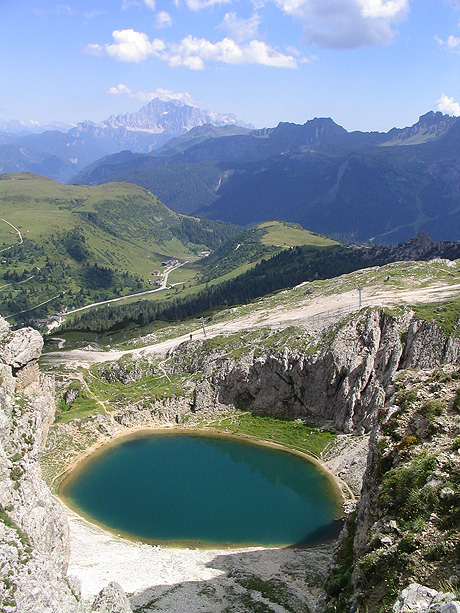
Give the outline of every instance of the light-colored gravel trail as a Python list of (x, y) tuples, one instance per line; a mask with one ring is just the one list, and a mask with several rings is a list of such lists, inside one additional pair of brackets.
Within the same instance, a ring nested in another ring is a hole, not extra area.
[[(343, 315), (359, 309), (358, 291), (356, 290), (310, 299), (306, 298), (304, 304), (293, 308), (283, 305), (267, 310), (258, 310), (230, 321), (213, 324), (206, 327), (207, 338), (249, 329), (270, 326), (274, 328), (280, 328), (292, 325), (302, 325), (317, 331)], [(68, 351), (50, 352), (43, 357), (45, 363), (65, 363), (69, 365), (90, 367), (90, 364), (117, 360), (126, 355), (134, 355), (156, 353), (161, 355), (189, 339), (189, 332), (180, 336), (139, 348), (124, 350), (97, 351), (76, 349)], [(403, 290), (384, 290), (371, 288), (363, 294), (362, 307), (400, 305), (440, 301), (460, 295), (460, 285), (437, 284), (427, 288), (414, 288)], [(193, 339), (204, 339), (204, 332), (197, 322), (197, 327), (193, 334)]]

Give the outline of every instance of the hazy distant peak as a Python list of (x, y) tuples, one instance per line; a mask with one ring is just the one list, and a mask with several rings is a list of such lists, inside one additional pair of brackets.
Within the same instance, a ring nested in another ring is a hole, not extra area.
[(108, 127), (115, 128), (125, 128), (132, 131), (139, 131), (160, 134), (165, 132), (173, 134), (181, 134), (195, 127), (207, 124), (218, 126), (223, 126), (231, 124), (248, 127), (245, 123), (239, 121), (234, 114), (221, 114), (189, 105), (177, 100), (167, 100), (155, 98), (137, 112), (113, 115), (102, 123)]
[(67, 132), (72, 127), (71, 125), (56, 121), (43, 124), (37, 121), (31, 120), (28, 121), (12, 120), (7, 121), (0, 119), (0, 131), (18, 135), (25, 134), (35, 134), (50, 130), (57, 130), (63, 132)]

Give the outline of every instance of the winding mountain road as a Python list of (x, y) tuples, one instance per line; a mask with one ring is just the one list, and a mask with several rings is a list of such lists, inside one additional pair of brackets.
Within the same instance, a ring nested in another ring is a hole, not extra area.
[(125, 300), (131, 298), (139, 297), (145, 295), (154, 293), (166, 289), (169, 275), (175, 270), (189, 262), (186, 260), (165, 271), (163, 275), (162, 284), (158, 287), (154, 289), (140, 292), (102, 301), (93, 303), (69, 311), (65, 314), (68, 315), (83, 311), (91, 308), (116, 302)]

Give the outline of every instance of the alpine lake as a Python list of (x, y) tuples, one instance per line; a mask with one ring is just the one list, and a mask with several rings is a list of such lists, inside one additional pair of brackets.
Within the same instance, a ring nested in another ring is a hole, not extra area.
[(289, 546), (304, 547), (336, 538), (341, 527), (342, 499), (335, 481), (316, 463), (298, 453), (232, 436), (185, 431), (153, 431), (149, 430), (122, 437), (101, 448), (79, 464), (66, 477), (59, 488), (59, 495), (69, 507), (90, 521), (131, 540), (178, 547), (188, 546), (205, 548), (259, 546), (270, 547)]

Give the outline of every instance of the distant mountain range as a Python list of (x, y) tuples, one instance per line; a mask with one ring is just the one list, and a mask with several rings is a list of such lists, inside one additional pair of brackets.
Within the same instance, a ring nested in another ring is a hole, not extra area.
[(169, 142), (161, 148), (146, 154), (124, 152), (106, 157), (91, 165), (72, 179), (73, 182), (92, 185), (114, 180), (133, 182), (148, 188), (168, 206), (177, 211), (247, 225), (273, 219), (300, 223), (304, 228), (348, 242), (374, 240), (379, 243), (397, 243), (425, 230), (435, 239), (460, 240), (460, 119), (430, 111), (412, 126), (383, 133), (348, 132), (329, 118), (316, 118), (301, 125), (281, 123), (275, 128), (252, 130), (227, 125), (222, 127), (200, 126)]
[(134, 152), (149, 152), (162, 145), (172, 138), (181, 135), (198, 126), (206, 124), (217, 126), (247, 126), (231, 114), (225, 115), (201, 109), (173, 100), (165, 101), (157, 98), (151, 101), (137, 112), (112, 116), (104, 121), (97, 123), (85, 121), (71, 128), (61, 125), (56, 129), (49, 129), (37, 134), (37, 127), (13, 121), (9, 122), (0, 121), (0, 173), (23, 172), (33, 172), (61, 181), (66, 181), (87, 165), (104, 156), (128, 149)]

